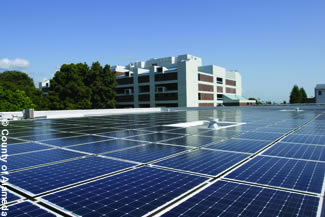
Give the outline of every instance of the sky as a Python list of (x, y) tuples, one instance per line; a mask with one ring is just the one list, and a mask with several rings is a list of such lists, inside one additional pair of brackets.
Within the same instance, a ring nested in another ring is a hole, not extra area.
[(165, 0), (161, 1), (137, 0), (121, 0), (117, 1), (97, 0), (57, 0), (53, 1), (35, 0), (1, 0), (0, 5), (0, 71), (18, 69), (27, 73), (33, 78), (35, 83), (45, 78), (52, 78), (62, 64), (84, 62), (90, 64), (97, 60), (103, 65), (123, 65), (136, 61), (185, 54), (189, 54), (201, 57), (204, 65), (213, 64), (224, 67), (228, 70), (239, 70), (242, 76), (243, 96), (254, 97), (262, 100), (279, 102), (288, 101), (290, 92), (294, 84), (305, 89), (309, 98), (313, 97), (316, 84), (325, 82), (325, 0), (199, 0)]

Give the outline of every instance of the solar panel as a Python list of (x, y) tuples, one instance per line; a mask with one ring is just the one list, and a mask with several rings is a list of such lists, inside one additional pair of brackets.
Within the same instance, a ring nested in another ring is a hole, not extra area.
[(29, 202), (22, 202), (8, 207), (9, 210), (7, 212), (8, 216), (21, 216), (40, 217), (55, 217), (56, 215), (33, 203)]
[(35, 135), (19, 137), (20, 138), (26, 140), (36, 141), (40, 141), (44, 140), (60, 138), (64, 137), (68, 137), (80, 135), (81, 134), (69, 133), (52, 133), (50, 134), (35, 134)]
[(150, 133), (150, 132), (134, 130), (121, 130), (119, 131), (112, 132), (106, 133), (100, 133), (99, 135), (111, 137), (116, 138), (122, 138), (138, 135), (146, 134)]
[(162, 205), (168, 201), (186, 192), (206, 180), (206, 178), (147, 167), (143, 167), (134, 170), (109, 177), (93, 182), (45, 196), (44, 199), (49, 201), (69, 211), (82, 216), (131, 216), (142, 216), (147, 213)]
[(9, 175), (9, 182), (14, 185), (19, 187), (32, 193), (37, 194), (82, 181), (99, 176), (113, 172), (130, 167), (134, 166), (135, 164), (128, 163), (104, 158), (96, 157), (88, 157), (86, 158), (80, 159), (52, 165), (31, 169), (30, 170), (13, 173)]
[(59, 139), (55, 139), (42, 141), (42, 143), (44, 143), (62, 147), (67, 146), (80, 144), (94, 142), (105, 140), (108, 140), (109, 138), (102, 137), (98, 136), (90, 135), (78, 135), (80, 136), (65, 138)]
[(280, 138), (282, 135), (283, 137), (283, 133), (271, 133), (253, 132), (250, 132), (242, 134), (236, 138), (249, 139), (263, 140), (268, 141), (273, 141)]
[(42, 150), (46, 149), (50, 149), (51, 147), (48, 146), (35, 143), (21, 143), (19, 144), (9, 145), (7, 148), (8, 153), (9, 155), (18, 154), (26, 152)]
[(270, 142), (268, 141), (261, 141), (245, 139), (230, 139), (225, 141), (207, 146), (207, 148), (211, 149), (224, 150), (235, 151), (239, 152), (243, 152), (254, 153), (270, 144)]
[(82, 145), (73, 146), (67, 148), (71, 149), (86, 152), (90, 153), (94, 153), (98, 154), (99, 153), (103, 153), (111, 151), (113, 151), (121, 149), (128, 148), (139, 145), (145, 144), (145, 142), (135, 141), (118, 139), (114, 139), (112, 140), (104, 141)]
[(174, 133), (183, 134), (198, 135), (202, 135), (207, 132), (212, 131), (211, 129), (205, 129), (197, 127), (189, 127), (185, 128), (176, 128), (172, 130), (170, 130), (167, 132)]
[(7, 164), (8, 170), (12, 171), (10, 170), (22, 169), (22, 168), (34, 166), (47, 163), (51, 163), (57, 161), (59, 161), (82, 156), (83, 154), (78, 153), (70, 151), (59, 149), (53, 149), (51, 150), (47, 150), (30, 153), (29, 153), (18, 155), (9, 156)]
[(151, 133), (153, 134), (137, 135), (139, 136), (128, 137), (128, 139), (136, 140), (141, 141), (153, 142), (157, 142), (174, 138), (176, 138), (182, 136), (178, 134), (162, 133)]
[(144, 163), (159, 159), (167, 156), (170, 155), (184, 151), (189, 149), (183, 147), (179, 147), (167, 145), (153, 144), (149, 144), (138, 147), (136, 147), (121, 151), (120, 151), (107, 154), (104, 155), (123, 159), (135, 161)]
[(204, 136), (208, 136), (223, 137), (227, 138), (232, 137), (241, 133), (240, 131), (230, 130), (231, 128), (227, 129), (213, 130), (206, 132), (205, 132), (200, 135)]
[(319, 193), (321, 193), (322, 186), (325, 173), (325, 163), (314, 162), (310, 161), (288, 159), (269, 157), (261, 157), (259, 156), (249, 161), (225, 177), (245, 181), (254, 182), (273, 186), (277, 186), (286, 188)]
[(200, 149), (202, 150), (197, 150), (177, 156), (160, 162), (154, 163), (157, 165), (177, 169), (211, 175), (216, 175), (234, 165), (249, 156), (246, 154), (241, 154), (226, 152), (219, 151), (215, 151)]
[(288, 142), (297, 143), (310, 144), (314, 144), (325, 145), (325, 136), (323, 135), (303, 135), (295, 134), (296, 133), (292, 134), (283, 139), (283, 141)]
[(5, 195), (6, 197), (7, 195), (7, 203), (8, 203), (21, 199), (21, 197), (16, 194), (15, 194), (11, 192), (7, 189), (6, 188), (6, 192), (5, 190), (4, 192), (2, 188), (1, 193), (3, 199)]
[(178, 145), (187, 146), (201, 146), (209, 144), (209, 143), (221, 141), (223, 138), (216, 137), (198, 136), (184, 136), (184, 137), (173, 139), (161, 142), (161, 143)]
[(289, 143), (281, 142), (276, 144), (269, 149), (265, 152), (262, 154), (265, 155), (278, 156), (292, 158), (303, 159), (321, 161), (325, 161), (325, 146), (317, 145), (307, 145), (296, 143)]
[(291, 193), (246, 185), (222, 181), (218, 181), (189, 199), (162, 215), (163, 217), (172, 216), (189, 216), (193, 217), (198, 216), (205, 216), (209, 217), (222, 216), (245, 216), (249, 217), (258, 216), (316, 216), (319, 202), (319, 198), (315, 197), (292, 193)]

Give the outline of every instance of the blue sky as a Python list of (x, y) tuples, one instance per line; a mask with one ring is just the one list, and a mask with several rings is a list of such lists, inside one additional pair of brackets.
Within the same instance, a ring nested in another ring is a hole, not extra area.
[(29, 65), (21, 70), (26, 72), (37, 82), (43, 79), (52, 77), (59, 66), (64, 63), (91, 62), (98, 61), (102, 64), (123, 65), (133, 61), (144, 60), (154, 57), (174, 56), (186, 53), (202, 57), (204, 64), (213, 64), (240, 71), (242, 75), (244, 96), (260, 98), (264, 100), (279, 101), (287, 100), (293, 84), (305, 87), (308, 96), (313, 96), (313, 88), (318, 83), (325, 83), (325, 1), (321, 0), (211, 0), (189, 1), (182, 0), (146, 1), (142, 0), (134, 1), (69, 0), (41, 1), (5, 0), (0, 2), (0, 18), (1, 22), (0, 33), (0, 60), (21, 58), (28, 61)]

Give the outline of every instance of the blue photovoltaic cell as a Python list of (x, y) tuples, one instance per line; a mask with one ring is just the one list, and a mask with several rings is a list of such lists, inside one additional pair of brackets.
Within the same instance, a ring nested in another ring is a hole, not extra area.
[(8, 145), (20, 143), (26, 142), (24, 141), (10, 137), (7, 137), (7, 142), (6, 140), (7, 144)]
[(67, 210), (84, 217), (103, 216), (142, 216), (160, 206), (189, 190), (206, 180), (206, 178), (185, 174), (162, 170), (154, 168), (143, 167), (137, 169), (109, 177), (69, 189), (45, 196), (44, 199), (49, 201)]
[(294, 143), (287, 143), (281, 142), (276, 144), (269, 149), (265, 152), (262, 154), (264, 155), (279, 156), (292, 158), (303, 159), (322, 161), (325, 161), (325, 146), (313, 145), (306, 145)]
[(66, 138), (50, 140), (46, 140), (41, 142), (43, 143), (50, 144), (52, 145), (64, 147), (65, 146), (75, 145), (80, 144), (94, 142), (105, 140), (109, 140), (109, 138), (102, 137), (98, 136), (88, 135), (83, 135), (85, 136), (81, 136)]
[(137, 135), (139, 136), (128, 137), (128, 139), (143, 141), (152, 142), (157, 142), (169, 139), (180, 137), (182, 135), (177, 134), (161, 133), (151, 133), (153, 134)]
[(118, 139), (114, 139), (116, 140), (111, 140), (94, 143), (69, 147), (69, 149), (72, 149), (85, 152), (92, 153), (97, 153), (95, 154), (101, 153), (118, 150), (118, 149), (129, 148), (133, 146), (142, 145), (140, 144), (145, 144), (145, 142), (135, 141), (126, 140)]
[(254, 158), (235, 170), (226, 177), (229, 178), (270, 185), (277, 186), (311, 192), (321, 193), (322, 184), (325, 172), (325, 163), (321, 163), (309, 161), (289, 159), (278, 158), (268, 157), (261, 157), (257, 156), (259, 157)]
[(209, 129), (204, 129), (196, 127), (188, 127), (186, 128), (175, 128), (174, 130), (170, 130), (167, 132), (172, 133), (186, 134), (195, 135), (202, 135), (202, 134), (213, 130)]
[(227, 138), (232, 137), (241, 133), (240, 131), (229, 130), (231, 129), (230, 127), (228, 131), (228, 129), (212, 130), (207, 132), (205, 132), (200, 135), (205, 136), (210, 136), (223, 137)]
[[(8, 204), (10, 202), (12, 202), (16, 200), (20, 199), (22, 198), (16, 195), (17, 194), (11, 193), (11, 192), (7, 190), (7, 200)], [(4, 191), (1, 191), (1, 194), (4, 195), (5, 194)]]
[(60, 149), (55, 149), (51, 150), (47, 150), (36, 152), (23, 154), (19, 155), (9, 156), (8, 159), (7, 166), (9, 171), (37, 165), (42, 164), (54, 162), (82, 156), (83, 154), (78, 153)]
[(239, 152), (243, 152), (254, 153), (263, 148), (269, 144), (270, 144), (270, 141), (260, 141), (244, 139), (229, 139), (229, 140), (211, 145), (207, 146), (207, 148), (223, 150), (235, 151)]
[(236, 138), (251, 139), (262, 140), (271, 141), (275, 140), (279, 138), (285, 134), (281, 133), (270, 133), (254, 132), (250, 132), (242, 134)]
[(119, 131), (111, 132), (107, 133), (103, 133), (99, 134), (99, 135), (111, 137), (116, 138), (122, 138), (138, 135), (146, 134), (151, 133), (146, 131), (130, 130), (121, 130)]
[(212, 137), (196, 136), (185, 136), (183, 137), (162, 142), (162, 143), (169, 144), (179, 145), (186, 146), (201, 146), (209, 144), (209, 143), (221, 141), (221, 140), (225, 138)]
[(20, 137), (19, 138), (27, 140), (38, 141), (46, 140), (51, 139), (53, 139), (65, 137), (77, 136), (81, 134), (69, 133), (52, 133), (50, 134), (41, 134), (43, 135), (39, 134), (39, 135), (37, 134), (32, 136), (28, 136)]
[(282, 133), (284, 134), (289, 132), (293, 129), (291, 128), (282, 128), (278, 127), (280, 128), (276, 127), (268, 127), (264, 128), (256, 129), (256, 132), (274, 133)]
[(9, 156), (10, 155), (21, 153), (33, 151), (48, 149), (53, 148), (48, 146), (35, 143), (19, 143), (21, 144), (9, 145), (7, 148)]
[[(37, 194), (41, 193), (71, 184), (75, 183), (99, 176), (113, 172), (130, 167), (136, 165), (134, 164), (128, 163), (114, 160), (97, 157), (89, 157), (85, 158), (56, 164), (32, 169), (24, 171), (13, 173), (9, 176), (9, 182), (15, 185), (32, 193)], [(46, 179), (46, 185), (44, 183)]]
[(8, 207), (9, 210), (7, 211), (8, 215), (8, 216), (31, 217), (53, 217), (57, 216), (53, 214), (44, 209), (43, 209), (36, 205), (30, 202), (26, 201), (26, 202), (19, 203)]
[(135, 147), (130, 149), (120, 151), (107, 154), (104, 155), (129, 160), (145, 163), (148, 162), (180, 152), (184, 151), (189, 149), (183, 147), (179, 147), (167, 145), (151, 144), (147, 144), (149, 145), (144, 145), (139, 147)]
[(325, 136), (323, 135), (305, 135), (295, 134), (291, 134), (283, 139), (283, 141), (288, 142), (296, 143), (313, 144), (325, 145)]
[(227, 216), (231, 217), (236, 216), (250, 217), (259, 216), (268, 217), (281, 216), (287, 217), (304, 216), (316, 216), (319, 200), (319, 198), (315, 197), (280, 191), (228, 182), (219, 181), (190, 198), (163, 215), (163, 217), (172, 216), (183, 216), (194, 217), (198, 216), (203, 217)]
[(227, 152), (215, 151), (209, 150), (205, 150), (201, 149), (180, 155), (160, 162), (156, 163), (158, 165), (178, 169), (206, 174), (211, 175), (216, 175), (239, 162), (250, 155)]

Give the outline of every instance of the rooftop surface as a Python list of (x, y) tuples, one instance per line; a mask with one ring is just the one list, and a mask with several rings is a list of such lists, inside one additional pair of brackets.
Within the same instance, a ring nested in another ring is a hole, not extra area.
[[(18, 216), (22, 215), (39, 216), (178, 216), (323, 216), (325, 161), (325, 107), (317, 106), (305, 106), (296, 111), (294, 107), (241, 107), (180, 111), (140, 114), (131, 114), (60, 119), (49, 119), (29, 121), (13, 121), (5, 128), (9, 130), (8, 148), (8, 162), (0, 162), (8, 167), (8, 216)], [(168, 125), (182, 123), (194, 123), (207, 120), (211, 117), (217, 118), (222, 122), (243, 124), (217, 129), (210, 129), (203, 125), (184, 127), (173, 127)]]

